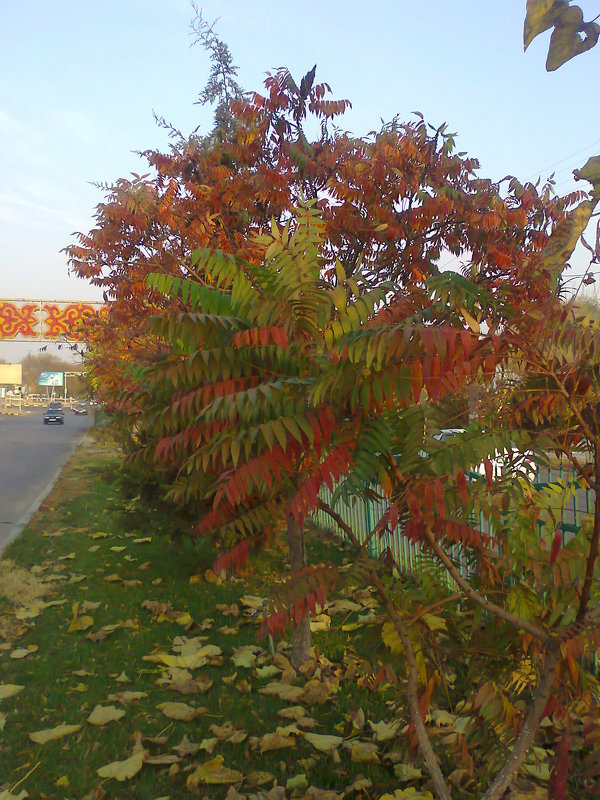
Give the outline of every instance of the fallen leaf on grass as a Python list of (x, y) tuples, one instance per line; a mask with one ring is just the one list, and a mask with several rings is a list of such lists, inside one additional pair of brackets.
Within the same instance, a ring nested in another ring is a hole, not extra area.
[(348, 599), (334, 599), (328, 606), (328, 610), (330, 614), (347, 614), (352, 612), (361, 610), (362, 606)]
[(329, 630), (331, 626), (331, 618), (326, 614), (321, 614), (311, 618), (310, 623), (310, 631), (315, 632)]
[(348, 742), (344, 745), (350, 752), (352, 762), (359, 763), (365, 762), (370, 763), (375, 763), (379, 761), (378, 754), (378, 746), (371, 742), (352, 741), (354, 742)]
[(256, 669), (255, 674), (261, 679), (266, 679), (275, 677), (281, 673), (281, 669), (273, 665), (266, 665)]
[(97, 770), (97, 774), (103, 778), (114, 778), (120, 782), (129, 779), (137, 774), (142, 768), (146, 754), (145, 749), (134, 753), (130, 758), (123, 761), (116, 761), (102, 767)]
[(278, 716), (293, 720), (298, 725), (302, 727), (308, 727), (310, 728), (315, 727), (316, 723), (313, 718), (306, 716), (306, 709), (301, 706), (292, 706), (287, 708), (282, 709), (277, 712)]
[(123, 691), (110, 694), (107, 699), (111, 701), (117, 701), (127, 703), (145, 698), (147, 697), (147, 693), (142, 691)]
[(196, 669), (206, 665), (209, 661), (200, 651), (186, 655), (176, 655), (168, 653), (157, 653), (143, 656), (143, 660), (155, 663), (161, 663), (169, 667), (177, 667), (185, 669)]
[(270, 683), (258, 690), (260, 694), (271, 696), (276, 696), (283, 700), (293, 702), (298, 701), (303, 694), (304, 690), (303, 688), (280, 682), (275, 681)]
[(92, 617), (88, 615), (79, 615), (79, 603), (75, 602), (72, 607), (73, 618), (69, 627), (67, 630), (68, 633), (82, 631), (86, 630), (94, 624), (94, 621)]
[(124, 546), (114, 546), (110, 547), (110, 549), (111, 551), (119, 553), (124, 551), (127, 548)]
[(400, 721), (396, 720), (388, 723), (384, 721), (376, 723), (369, 721), (369, 725), (374, 734), (374, 737), (377, 742), (386, 742), (396, 737), (400, 727)]
[(145, 758), (144, 761), (145, 764), (156, 765), (169, 765), (183, 761), (182, 758), (176, 755), (170, 754), (158, 754), (160, 755), (150, 756)]
[(311, 733), (305, 733), (304, 738), (317, 750), (324, 753), (329, 753), (337, 748), (343, 742), (343, 737), (331, 735)]
[(17, 648), (10, 653), (10, 658), (17, 660), (22, 659), (29, 655), (31, 651), (26, 648)]
[(300, 774), (287, 780), (286, 785), (286, 790), (290, 791), (303, 791), (307, 789), (309, 784), (306, 778), (305, 774)]
[(41, 600), (37, 600), (30, 604), (22, 607), (16, 610), (14, 615), (17, 620), (25, 620), (37, 617), (44, 610), (48, 607), (62, 605), (67, 603), (66, 598), (61, 600), (58, 600), (46, 602)]
[(29, 733), (29, 738), (34, 742), (40, 744), (46, 744), (47, 742), (55, 740), (79, 731), (81, 729), (81, 725), (75, 725), (61, 724), (51, 729), (45, 729), (38, 731)]
[(150, 542), (152, 541), (152, 537), (147, 536), (149, 537), (139, 537), (132, 539), (133, 544), (134, 543), (143, 543)]
[(108, 706), (96, 705), (95, 707), (87, 719), (90, 724), (98, 726), (104, 726), (110, 722), (118, 720), (125, 716), (125, 711), (114, 706)]
[(99, 539), (108, 538), (109, 534), (105, 532), (97, 532), (90, 534), (90, 538), (95, 539)]
[(239, 634), (239, 626), (232, 627), (228, 626), (221, 626), (218, 630), (220, 634), (231, 636)]
[(259, 741), (260, 752), (262, 753), (296, 746), (296, 741), (293, 735), (289, 734), (286, 735), (281, 733), (279, 728), (273, 733), (268, 733), (261, 737)]
[(165, 702), (157, 705), (157, 709), (169, 718), (181, 721), (191, 721), (197, 716), (206, 712), (206, 708), (200, 707), (196, 708), (184, 703), (172, 702)]
[(115, 678), (115, 681), (121, 683), (127, 683), (131, 682), (131, 680), (126, 674), (124, 670), (120, 675)]
[(371, 788), (373, 784), (371, 780), (367, 778), (363, 778), (362, 776), (358, 776), (353, 782), (353, 783), (344, 788), (344, 796), (345, 796), (351, 793), (358, 792), (364, 794), (367, 789)]
[(88, 548), (88, 552), (89, 552), (93, 553), (98, 551), (100, 549), (100, 545), (99, 545), (95, 544), (97, 545), (92, 545)]
[(315, 705), (325, 703), (334, 694), (338, 691), (339, 686), (335, 683), (330, 681), (313, 678), (306, 683), (301, 692), (298, 699), (310, 705)]
[(18, 795), (12, 794), (8, 788), (4, 790), (0, 791), (0, 800), (24, 800), (29, 797), (27, 790), (21, 790)]
[(104, 581), (109, 582), (121, 582), (122, 580), (121, 576), (117, 573), (112, 574), (104, 577)]
[(216, 604), (215, 608), (225, 616), (231, 616), (235, 617), (239, 616), (239, 607), (235, 604), (228, 605), (226, 604)]
[(397, 779), (401, 782), (407, 782), (419, 779), (422, 777), (422, 771), (420, 768), (416, 767), (409, 763), (402, 763), (394, 765), (394, 772)]
[(251, 771), (246, 777), (244, 781), (245, 785), (253, 788), (262, 786), (274, 780), (274, 777), (271, 773), (263, 771)]
[(189, 740), (187, 736), (188, 735), (184, 735), (180, 743), (172, 748), (179, 756), (184, 757), (188, 755), (194, 755), (200, 749), (200, 745)]
[(197, 788), (202, 784), (234, 784), (242, 781), (243, 777), (242, 773), (228, 768), (224, 766), (224, 761), (223, 756), (219, 755), (199, 766), (187, 779), (187, 787), (192, 789)]
[(239, 598), (239, 602), (247, 608), (253, 611), (259, 610), (263, 608), (263, 606), (268, 604), (268, 601), (264, 598), (252, 595), (245, 595)]
[(236, 729), (234, 725), (230, 721), (226, 721), (221, 727), (213, 723), (210, 727), (211, 732), (221, 741), (233, 744), (239, 744), (245, 740), (248, 735), (246, 732)]
[(94, 602), (86, 600), (81, 605), (81, 611), (84, 613), (97, 610), (101, 606), (101, 601)]
[(260, 648), (258, 648), (254, 645), (244, 645), (246, 646), (235, 647), (232, 655), (231, 660), (236, 667), (247, 668), (251, 668), (256, 660), (258, 652), (260, 652)]

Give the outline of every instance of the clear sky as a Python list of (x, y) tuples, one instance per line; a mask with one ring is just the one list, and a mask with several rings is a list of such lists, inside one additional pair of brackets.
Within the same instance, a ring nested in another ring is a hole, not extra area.
[[(600, 150), (600, 106), (593, 92), (600, 58), (600, 46), (550, 74), (543, 69), (550, 32), (538, 37), (524, 54), (521, 37), (526, 0), (483, 1), (479, 0), (304, 0), (303, 4), (268, 0), (198, 0), (207, 20), (219, 19), (216, 31), (230, 46), (244, 90), (261, 90), (266, 71), (285, 65), (298, 79), (316, 63), (318, 80), (329, 83), (336, 98), (349, 98), (354, 105), (341, 124), (356, 134), (364, 134), (397, 114), (406, 119), (417, 109), (436, 126), (445, 121), (458, 135), (458, 148), (481, 159), (480, 175), (497, 179), (511, 173), (523, 180), (555, 172), (559, 193), (585, 187), (572, 182), (571, 172)], [(166, 135), (154, 122), (154, 110), (186, 134), (200, 124), (200, 132), (210, 129), (212, 112), (194, 104), (208, 76), (209, 58), (200, 46), (191, 47), (190, 21), (194, 13), (188, 0), (0, 0), (0, 298), (102, 299), (98, 290), (69, 275), (62, 248), (73, 242), (72, 232), (90, 230), (95, 206), (104, 193), (92, 184), (146, 170), (135, 150), (169, 147)], [(587, 19), (597, 14), (597, 2), (579, 2)]]

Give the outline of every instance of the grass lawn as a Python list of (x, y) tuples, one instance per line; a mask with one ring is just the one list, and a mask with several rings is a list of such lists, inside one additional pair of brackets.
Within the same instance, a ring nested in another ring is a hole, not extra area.
[[(153, 513), (127, 494), (117, 454), (88, 440), (71, 459), (53, 493), (0, 563), (0, 798), (98, 798), (261, 797), (380, 797), (384, 792), (424, 784), (417, 765), (408, 766), (405, 741), (397, 736), (407, 717), (396, 705), (398, 694), (384, 685), (374, 692), (359, 685), (359, 675), (376, 671), (386, 656), (377, 627), (370, 625), (380, 612), (370, 593), (347, 586), (317, 624), (325, 629), (314, 633), (315, 657), (303, 674), (296, 674), (286, 658), (286, 642), (257, 639), (261, 609), (273, 586), (273, 576), (284, 561), (286, 551), (278, 539), (254, 559), (244, 576), (220, 581), (209, 569), (215, 554), (203, 543), (169, 537), (170, 517)], [(311, 562), (328, 557), (343, 565), (345, 551), (321, 535), (310, 538)]]

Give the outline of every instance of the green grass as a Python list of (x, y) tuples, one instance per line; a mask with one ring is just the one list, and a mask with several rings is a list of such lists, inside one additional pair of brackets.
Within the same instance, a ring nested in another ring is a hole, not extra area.
[[(230, 659), (235, 646), (257, 644), (264, 649), (260, 663), (272, 663), (271, 642), (257, 640), (258, 622), (245, 617), (235, 636), (219, 632), (221, 626), (232, 626), (237, 619), (225, 616), (215, 606), (236, 604), (245, 593), (267, 597), (284, 562), (284, 549), (278, 539), (254, 558), (245, 576), (218, 583), (189, 581), (192, 576), (203, 575), (215, 556), (208, 544), (185, 538), (170, 539), (174, 515), (153, 511), (129, 496), (115, 452), (87, 444), (69, 462), (56, 489), (20, 537), (4, 555), (39, 578), (53, 578), (53, 590), (43, 599), (67, 602), (46, 608), (36, 617), (19, 622), (14, 615), (19, 604), (0, 599), (0, 621), (4, 620), (8, 639), (0, 650), (0, 682), (24, 685), (22, 692), (0, 702), (0, 715), (7, 716), (0, 740), (0, 787), (35, 798), (85, 798), (101, 786), (107, 797), (143, 799), (190, 796), (185, 782), (196, 766), (221, 753), (227, 767), (244, 773), (259, 770), (273, 774), (263, 792), (303, 772), (311, 786), (340, 792), (359, 775), (368, 775), (374, 785), (374, 797), (398, 786), (392, 765), (401, 757), (398, 740), (381, 745), (379, 763), (352, 762), (349, 749), (340, 746), (338, 759), (318, 752), (299, 734), (294, 748), (262, 753), (251, 737), (261, 737), (288, 723), (276, 714), (290, 703), (257, 693), (269, 681), (258, 677), (253, 669), (235, 668)], [(332, 616), (332, 629), (314, 634), (316, 664), (326, 679), (340, 683), (339, 691), (318, 705), (306, 705), (306, 713), (317, 721), (314, 733), (343, 735), (346, 740), (372, 741), (372, 730), (356, 731), (348, 718), (361, 707), (368, 721), (389, 720), (398, 713), (388, 689), (372, 692), (360, 687), (348, 671), (352, 647), (359, 647), (375, 673), (384, 654), (379, 634), (369, 628), (350, 635), (340, 625), (357, 617)], [(97, 776), (98, 767), (130, 756), (138, 730), (145, 737), (164, 737), (164, 742), (143, 744), (152, 754), (170, 753), (185, 735), (195, 743), (214, 736), (209, 726), (229, 721), (249, 735), (242, 744), (217, 743), (211, 756), (203, 750), (172, 767), (146, 764), (136, 776), (123, 783)], [(183, 695), (156, 683), (164, 668), (143, 658), (156, 651), (171, 652), (174, 638), (183, 634), (192, 637), (200, 634), (222, 649), (222, 656), (193, 673), (214, 680), (212, 688), (204, 694)], [(157, 621), (142, 604), (148, 599), (170, 604), (170, 608), (190, 614), (196, 625), (187, 631), (175, 621)], [(166, 700), (206, 707), (206, 713), (190, 722), (173, 721), (155, 707)], [(27, 734), (63, 723), (82, 725), (79, 732), (43, 745), (34, 744)], [(100, 729), (85, 720), (96, 704), (123, 706), (126, 716)], [(310, 559), (344, 561), (344, 551), (320, 535), (309, 540)], [(68, 632), (74, 603), (98, 602), (89, 631)], [(145, 691), (148, 698), (125, 705), (107, 700), (109, 694), (123, 689)], [(92, 641), (85, 636), (119, 620), (133, 627), (119, 628), (102, 641)], [(224, 798), (228, 786), (202, 786), (200, 795)], [(15, 648), (38, 647), (21, 661), (9, 657)], [(236, 787), (244, 795), (258, 791), (244, 783)], [(121, 684), (115, 679), (124, 671), (132, 683)], [(247, 683), (248, 694), (236, 687), (243, 678)], [(292, 682), (301, 687), (306, 678), (299, 674)], [(233, 684), (222, 680), (238, 671)], [(119, 575), (120, 581), (105, 581), (110, 575)]]

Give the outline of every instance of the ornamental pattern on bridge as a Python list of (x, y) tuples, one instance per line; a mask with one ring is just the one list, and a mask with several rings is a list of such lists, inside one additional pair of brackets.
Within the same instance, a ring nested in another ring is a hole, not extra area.
[(0, 341), (81, 341), (85, 336), (85, 322), (100, 312), (103, 307), (103, 303), (63, 301), (5, 300), (0, 300)]

